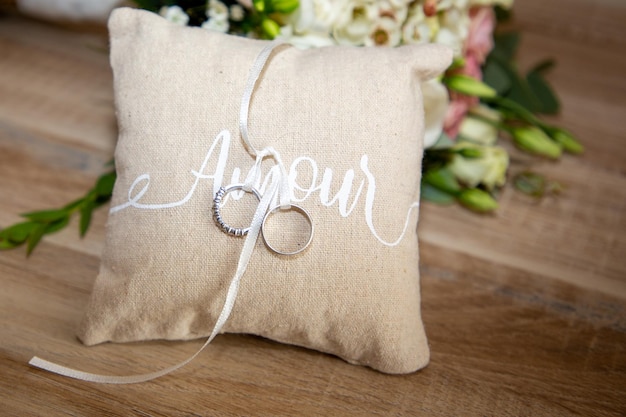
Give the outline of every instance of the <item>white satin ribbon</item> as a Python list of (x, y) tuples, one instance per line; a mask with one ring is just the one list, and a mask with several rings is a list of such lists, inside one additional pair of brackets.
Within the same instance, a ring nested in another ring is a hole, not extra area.
[(267, 157), (272, 157), (275, 161), (276, 165), (272, 167), (269, 173), (271, 180), (260, 201), (254, 214), (253, 219), (242, 249), (235, 274), (231, 280), (223, 307), (211, 333), (204, 345), (190, 357), (182, 362), (167, 368), (150, 373), (124, 376), (103, 375), (85, 372), (62, 366), (35, 356), (29, 361), (30, 365), (64, 376), (90, 382), (114, 384), (126, 384), (144, 382), (166, 375), (184, 366), (196, 358), (211, 342), (221, 330), (231, 313), (235, 303), (241, 278), (245, 272), (259, 236), (264, 218), (277, 192), (278, 192), (281, 208), (289, 208), (291, 204), (291, 194), (288, 175), (279, 153), (273, 147), (267, 147), (259, 151), (251, 143), (248, 130), (248, 117), (251, 98), (256, 84), (267, 62), (275, 48), (283, 43), (276, 41), (268, 44), (257, 56), (251, 68), (242, 99), (240, 113), (240, 129), (243, 140), (249, 153), (256, 157), (255, 164), (247, 176), (244, 186), (244, 190), (249, 191), (254, 187), (261, 175), (261, 163)]
[(252, 143), (249, 136), (248, 123), (250, 104), (255, 87), (265, 66), (273, 51), (282, 45), (286, 45), (281, 40), (276, 40), (266, 45), (258, 55), (250, 70), (249, 76), (242, 97), (240, 108), (239, 125), (242, 138), (248, 152), (257, 158), (254, 168), (250, 172), (244, 184), (244, 190), (250, 191), (250, 187), (254, 185), (260, 176), (261, 170), (261, 164), (264, 158), (270, 156), (274, 159), (281, 172), (280, 178), (279, 197), (280, 205), (281, 209), (290, 209), (292, 198), (288, 174), (279, 153), (273, 147), (267, 147), (259, 151)]

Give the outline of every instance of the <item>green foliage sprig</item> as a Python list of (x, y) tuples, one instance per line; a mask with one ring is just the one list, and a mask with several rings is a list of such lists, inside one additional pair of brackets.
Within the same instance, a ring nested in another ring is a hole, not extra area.
[(30, 255), (41, 240), (43, 236), (57, 232), (66, 227), (74, 214), (79, 213), (80, 217), (79, 231), (82, 238), (91, 224), (93, 210), (108, 202), (111, 197), (117, 173), (113, 170), (100, 176), (94, 187), (87, 192), (84, 196), (60, 208), (37, 211), (21, 214), (26, 220), (0, 230), (0, 250), (12, 249), (25, 244), (27, 245), (26, 254)]
[[(562, 153), (581, 154), (585, 149), (571, 133), (559, 127), (546, 123), (538, 115), (554, 115), (560, 111), (560, 101), (545, 78), (545, 73), (555, 65), (553, 59), (540, 62), (524, 74), (517, 68), (514, 60), (520, 41), (520, 33), (511, 32), (496, 35), (494, 46), (483, 67), (483, 81), (457, 73), (460, 64), (453, 65), (441, 81), (451, 91), (476, 98), (500, 114), (500, 120), (492, 120), (477, 114), (469, 115), (493, 126), (501, 132), (508, 133), (514, 143), (520, 150), (537, 156), (555, 160), (561, 157)], [(457, 202), (472, 210), (479, 212), (490, 212), (496, 210), (498, 205), (493, 195), (498, 191), (482, 186), (468, 187), (459, 180), (448, 167), (457, 153), (453, 141), (443, 134), (436, 146), (425, 150), (423, 163), (422, 198), (441, 205)], [(540, 197), (558, 192), (560, 186), (536, 173), (526, 171), (513, 177), (511, 182), (517, 190), (534, 197)], [(473, 156), (463, 154), (466, 159)]]
[[(289, 14), (293, 13), (299, 6), (299, 0), (252, 0), (250, 8), (242, 8), (244, 15), (241, 19), (235, 20), (229, 17), (229, 33), (242, 35), (253, 34), (264, 39), (273, 39), (279, 34), (281, 24)], [(179, 6), (189, 18), (188, 26), (200, 26), (209, 19), (206, 13), (208, 0), (133, 0), (138, 7), (157, 13), (164, 7)], [(240, 4), (234, 0), (221, 0), (222, 3), (229, 7)]]

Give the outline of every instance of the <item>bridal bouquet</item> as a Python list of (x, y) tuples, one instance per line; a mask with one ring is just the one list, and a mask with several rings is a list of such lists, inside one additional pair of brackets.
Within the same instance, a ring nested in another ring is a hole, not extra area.
[[(559, 101), (542, 75), (554, 64), (550, 61), (541, 62), (525, 74), (520, 74), (513, 60), (519, 37), (516, 33), (494, 33), (497, 21), (508, 17), (513, 0), (220, 0), (135, 0), (138, 6), (158, 13), (171, 22), (182, 25), (199, 26), (208, 30), (266, 39), (280, 38), (303, 49), (334, 45), (348, 45), (368, 47), (393, 47), (405, 44), (436, 42), (450, 46), (455, 52), (454, 62), (441, 78), (422, 84), (425, 110), (425, 147), (422, 182), (422, 199), (441, 204), (459, 203), (476, 212), (490, 212), (497, 209), (497, 193), (509, 179), (517, 189), (531, 195), (540, 196), (556, 187), (539, 175), (526, 171), (513, 176), (509, 172), (509, 151), (498, 143), (505, 140), (512, 141), (517, 149), (537, 156), (557, 160), (563, 152), (578, 154), (584, 150), (574, 136), (563, 129), (544, 122), (537, 114), (553, 114), (559, 111)], [(92, 211), (109, 200), (115, 179), (115, 169), (102, 176), (85, 196), (61, 208), (23, 214), (26, 220), (0, 231), (0, 249), (10, 249), (25, 243), (29, 254), (43, 236), (65, 227), (73, 214), (80, 213), (80, 231), (83, 235), (89, 227)]]

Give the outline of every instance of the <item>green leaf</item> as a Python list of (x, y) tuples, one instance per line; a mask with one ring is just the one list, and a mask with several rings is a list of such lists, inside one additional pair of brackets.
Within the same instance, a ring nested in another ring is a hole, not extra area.
[(535, 96), (527, 81), (515, 73), (515, 76), (511, 78), (511, 87), (506, 96), (505, 97), (519, 104), (533, 113), (539, 110), (541, 104)]
[[(83, 197), (66, 204), (63, 208), (38, 211), (23, 214), (21, 215), (29, 220), (8, 227), (0, 231), (0, 249), (12, 249), (28, 241), (27, 255), (31, 254), (44, 235), (54, 233), (66, 227), (72, 216), (79, 209), (81, 213), (80, 230), (81, 237), (85, 234), (90, 224), (93, 210), (110, 200), (117, 174), (114, 170), (99, 177), (94, 187), (86, 193)], [(173, 3), (162, 2), (168, 5)]]
[(162, 5), (163, 5), (161, 1), (157, 0), (133, 0), (137, 5), (139, 8), (144, 9), (155, 12), (159, 10)]
[(535, 197), (541, 197), (545, 194), (546, 188), (546, 179), (542, 175), (529, 171), (525, 171), (514, 176), (513, 183), (516, 189), (528, 195)]
[(483, 70), (483, 81), (497, 91), (498, 95), (502, 96), (510, 90), (512, 82), (509, 74), (495, 59), (488, 59)]
[(496, 5), (494, 9), (496, 17), (497, 22), (500, 23), (510, 20), (512, 13), (510, 9), (506, 9), (498, 5)]
[(252, 2), (255, 10), (259, 12), (264, 12), (265, 10), (265, 1), (263, 0), (253, 0)]
[(520, 34), (517, 32), (507, 32), (494, 36), (494, 46), (493, 53), (499, 55), (504, 59), (508, 61), (512, 60), (515, 55), (519, 45), (520, 38)]
[(487, 99), (483, 100), (502, 113), (506, 119), (518, 119), (525, 122), (527, 124), (534, 126), (540, 126), (542, 123), (530, 110), (518, 103), (508, 98), (499, 96), (491, 99)]
[(536, 112), (540, 105), (539, 99), (537, 99), (525, 78), (520, 75), (518, 70), (509, 58), (504, 57), (500, 54), (494, 53), (489, 56), (489, 61), (498, 66), (499, 70), (503, 72), (502, 77), (507, 77), (509, 84), (505, 92), (500, 92), (500, 96), (506, 98), (515, 102), (531, 112)]
[(110, 197), (113, 191), (114, 186), (116, 178), (115, 172), (111, 172), (101, 176), (96, 183), (95, 190), (99, 198), (100, 197)]
[(83, 199), (81, 198), (82, 199), (78, 199), (64, 206), (62, 210), (64, 210), (69, 213), (69, 212), (73, 212), (72, 211), (83, 203)]
[(0, 239), (6, 240), (16, 244), (20, 244), (26, 241), (29, 235), (36, 226), (36, 223), (28, 221), (13, 225), (0, 231)]
[(424, 173), (422, 181), (440, 190), (453, 195), (458, 193), (461, 189), (461, 187), (453, 173), (446, 167), (434, 169), (428, 171)]
[(537, 112), (548, 114), (556, 114), (560, 109), (560, 103), (556, 95), (539, 71), (532, 71), (527, 74), (526, 79), (529, 87), (536, 99), (538, 105)]
[(425, 149), (423, 156), (422, 165), (422, 173), (426, 174), (426, 173), (440, 169), (450, 163), (455, 154), (451, 147), (443, 147), (436, 149), (431, 148)]
[(52, 210), (46, 210), (27, 213), (22, 214), (21, 216), (35, 222), (44, 222), (42, 223), (52, 222), (63, 218), (68, 216), (68, 211), (64, 209), (54, 209)]
[(96, 207), (93, 201), (89, 201), (81, 208), (80, 217), (80, 223), (79, 228), (81, 237), (84, 237), (90, 225), (92, 216), (93, 209)]
[(272, 12), (277, 12), (287, 14), (291, 13), (296, 10), (299, 6), (299, 0), (267, 0), (267, 11), (271, 13)]
[(0, 238), (0, 250), (4, 250), (13, 249), (21, 244), (22, 243), (16, 243), (9, 240), (6, 240), (2, 238)]
[(545, 60), (537, 64), (526, 76), (522, 77), (510, 58), (501, 52), (495, 52), (490, 55), (484, 68), (484, 81), (496, 90), (500, 96), (507, 98), (519, 104), (531, 112), (551, 114), (558, 112), (560, 104), (556, 95), (553, 90), (545, 80), (542, 74), (554, 65), (554, 60)]
[(553, 59), (546, 59), (542, 61), (541, 61), (534, 66), (529, 72), (534, 72), (543, 73), (551, 69), (556, 65), (556, 61)]
[(421, 189), (421, 199), (432, 202), (436, 204), (443, 205), (447, 205), (451, 204), (455, 202), (455, 198), (454, 196), (439, 189), (429, 184), (422, 182)]
[(31, 232), (28, 238), (28, 242), (26, 254), (29, 256), (38, 244), (45, 233), (47, 225), (45, 224), (38, 224), (36, 228)]
[(45, 230), (45, 234), (51, 234), (61, 230), (62, 229), (68, 224), (70, 219), (69, 215), (66, 217), (58, 220), (48, 224)]

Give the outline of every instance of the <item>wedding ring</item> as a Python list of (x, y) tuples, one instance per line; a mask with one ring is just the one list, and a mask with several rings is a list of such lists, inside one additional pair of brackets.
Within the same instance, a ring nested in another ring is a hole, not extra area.
[[(310, 214), (302, 207), (295, 205), (291, 205), (289, 209), (282, 210), (280, 206), (276, 206), (270, 209), (265, 216), (261, 228), (264, 242), (269, 249), (277, 254), (286, 256), (295, 255), (305, 250), (311, 242), (313, 237), (314, 227)], [(273, 246), (267, 239), (265, 230), (266, 222), (271, 215), (280, 211), (297, 211), (303, 215), (310, 226), (308, 238), (304, 244), (298, 244), (298, 249), (291, 251), (282, 251)]]
[(220, 187), (213, 201), (213, 216), (215, 221), (224, 233), (238, 237), (244, 237), (249, 231), (251, 227), (243, 228), (234, 228), (223, 221), (220, 210), (223, 199), (227, 194), (233, 191), (240, 190), (253, 193), (259, 202), (261, 199), (260, 193), (254, 188), (249, 191), (245, 190), (243, 184), (236, 184), (226, 187)]

